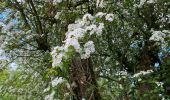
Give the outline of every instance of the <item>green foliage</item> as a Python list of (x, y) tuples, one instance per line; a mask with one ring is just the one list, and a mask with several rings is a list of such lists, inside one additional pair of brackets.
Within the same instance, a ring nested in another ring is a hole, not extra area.
[[(104, 23), (104, 28), (102, 33), (99, 37), (95, 34), (90, 35), (90, 29), (85, 35), (83, 39), (78, 39), (81, 49), (87, 41), (93, 41), (95, 45), (95, 53), (90, 55), (90, 63), (98, 85), (96, 86), (90, 84), (86, 91), (94, 90), (97, 88), (103, 100), (144, 100), (142, 99), (158, 100), (166, 97), (168, 100), (167, 89), (170, 85), (169, 72), (170, 71), (169, 52), (170, 41), (169, 36), (169, 0), (126, 0), (122, 1), (112, 0), (102, 0), (92, 0), (62, 0), (60, 3), (55, 0), (47, 1), (49, 0), (6, 0), (0, 2), (0, 11), (6, 14), (6, 17), (0, 23), (4, 24), (0, 28), (0, 44), (2, 51), (9, 63), (14, 63), (17, 65), (17, 69), (13, 71), (10, 70), (8, 64), (3, 68), (0, 67), (0, 99), (7, 100), (19, 100), (17, 99), (26, 100), (41, 100), (53, 93), (54, 93), (54, 98), (63, 100), (72, 99), (75, 97), (73, 80), (71, 80), (71, 66), (73, 58), (81, 59), (80, 53), (76, 52), (74, 46), (69, 46), (67, 52), (64, 53), (64, 57), (62, 57), (61, 64), (57, 66), (52, 66), (53, 60), (50, 52), (57, 46), (62, 46), (65, 44), (66, 34), (68, 34), (68, 25), (78, 23), (81, 18), (86, 14), (89, 13), (94, 17), (99, 12), (105, 13), (105, 15), (92, 21), (89, 25), (96, 23)], [(151, 41), (150, 38), (153, 34), (153, 31), (164, 31), (164, 30), (168, 31), (163, 39), (165, 41)], [(153, 73), (133, 78), (133, 76), (141, 71), (147, 71), (153, 69)], [(62, 78), (63, 82), (57, 84), (56, 86), (52, 86), (52, 81), (58, 77)], [(113, 14), (114, 16), (113, 22), (106, 19), (106, 14)], [(162, 82), (165, 84), (157, 86), (156, 82)], [(158, 67), (153, 66), (156, 63), (160, 63)], [(64, 51), (57, 50), (57, 54)], [(103, 4), (103, 8), (99, 6)], [(92, 76), (88, 76), (88, 78), (92, 78)], [(86, 94), (90, 95), (90, 91)], [(146, 84), (148, 87), (144, 88)]]

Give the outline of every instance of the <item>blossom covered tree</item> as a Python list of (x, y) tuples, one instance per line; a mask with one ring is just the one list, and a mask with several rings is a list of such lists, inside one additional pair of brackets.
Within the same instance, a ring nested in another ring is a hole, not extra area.
[[(169, 9), (170, 3), (168, 0), (100, 0), (5, 0), (0, 2), (2, 6), (0, 7), (2, 14), (6, 16), (1, 21), (1, 33), (0, 37), (1, 41), (1, 48), (9, 63), (15, 62), (17, 66), (16, 70), (6, 75), (7, 79), (0, 84), (1, 88), (0, 95), (3, 98), (38, 99), (53, 100), (57, 99), (90, 100), (111, 100), (152, 99), (158, 99), (169, 98), (169, 87), (170, 85), (168, 77), (169, 65), (169, 43), (170, 29), (169, 31), (170, 21)], [(2, 72), (3, 74), (4, 67), (2, 67)]]

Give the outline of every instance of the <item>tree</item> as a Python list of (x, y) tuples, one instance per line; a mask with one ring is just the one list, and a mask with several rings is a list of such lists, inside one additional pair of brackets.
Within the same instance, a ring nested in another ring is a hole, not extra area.
[[(17, 84), (10, 84), (11, 80), (8, 81), (9, 85), (16, 89), (16, 91), (23, 90), (23, 94), (15, 96), (17, 97), (31, 99), (73, 99), (78, 100), (85, 99), (94, 100), (113, 99), (120, 100), (143, 99), (147, 98), (152, 99), (158, 99), (167, 97), (169, 84), (168, 79), (168, 70), (169, 40), (169, 4), (168, 0), (158, 1), (160, 0), (128, 0), (124, 1), (116, 0), (110, 0), (106, 1), (100, 0), (31, 0), (7, 0), (5, 1), (1, 1), (1, 10), (5, 16), (4, 20), (2, 21), (1, 36), (2, 45), (1, 46), (10, 62), (15, 62), (19, 68), (16, 71), (18, 78), (12, 81)], [(5, 86), (4, 90), (9, 88), (3, 84)], [(33, 87), (37, 87), (35, 89), (31, 90)], [(154, 67), (157, 63), (158, 67)], [(10, 94), (10, 91), (5, 92)], [(18, 86), (19, 81), (21, 81)], [(163, 83), (165, 83), (163, 88)]]

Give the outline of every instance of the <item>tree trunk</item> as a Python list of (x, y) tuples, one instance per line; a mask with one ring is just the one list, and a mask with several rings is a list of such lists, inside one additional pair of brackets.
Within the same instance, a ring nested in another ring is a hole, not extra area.
[(71, 73), (70, 73), (71, 75), (72, 89), (74, 93), (74, 99), (77, 100), (82, 100), (82, 98), (84, 98), (90, 100), (99, 100), (101, 99), (98, 89), (96, 80), (94, 71), (93, 70), (90, 58), (89, 59), (85, 59), (75, 58), (76, 59), (72, 59), (71, 66)]
[[(151, 41), (149, 40), (145, 42), (145, 46), (144, 46), (141, 54), (141, 58), (139, 62), (139, 64), (137, 68), (138, 73), (140, 71), (145, 71), (154, 69), (154, 64), (157, 63), (161, 64), (160, 60), (158, 56), (158, 50), (159, 50), (156, 44), (155, 45), (155, 41)], [(153, 90), (153, 85), (151, 83), (145, 82), (143, 83), (139, 83), (138, 86), (138, 91), (140, 96), (145, 98), (149, 98), (149, 95), (148, 97), (144, 97), (145, 92), (146, 93), (149, 93), (149, 91)], [(148, 78), (144, 77), (142, 77), (142, 80), (146, 80), (145, 81), (149, 80)]]

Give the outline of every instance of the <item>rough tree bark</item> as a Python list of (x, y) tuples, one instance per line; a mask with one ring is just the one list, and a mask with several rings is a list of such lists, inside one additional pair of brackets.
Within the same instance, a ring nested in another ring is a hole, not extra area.
[(99, 93), (97, 84), (94, 71), (93, 70), (90, 58), (89, 59), (85, 59), (75, 58), (73, 60), (72, 58), (71, 67), (71, 73), (70, 73), (71, 75), (72, 87), (74, 94), (74, 99), (77, 100), (82, 100), (82, 98), (85, 98), (89, 100), (100, 100), (101, 98)]
[[(144, 46), (142, 51), (141, 54), (141, 58), (139, 62), (139, 65), (137, 67), (137, 71), (142, 71), (153, 70), (154, 68), (155, 63), (157, 63), (161, 64), (161, 62), (158, 55), (159, 50), (158, 46), (157, 46), (155, 41), (154, 41), (149, 40), (145, 42), (145, 46)], [(150, 93), (149, 92), (154, 89), (153, 84), (146, 82), (142, 83), (139, 83), (138, 86), (138, 91), (140, 96), (146, 98), (150, 98), (147, 96), (148, 97), (144, 97), (145, 92), (146, 93)], [(146, 80), (144, 81), (148, 80), (148, 77), (142, 77), (142, 80)]]

